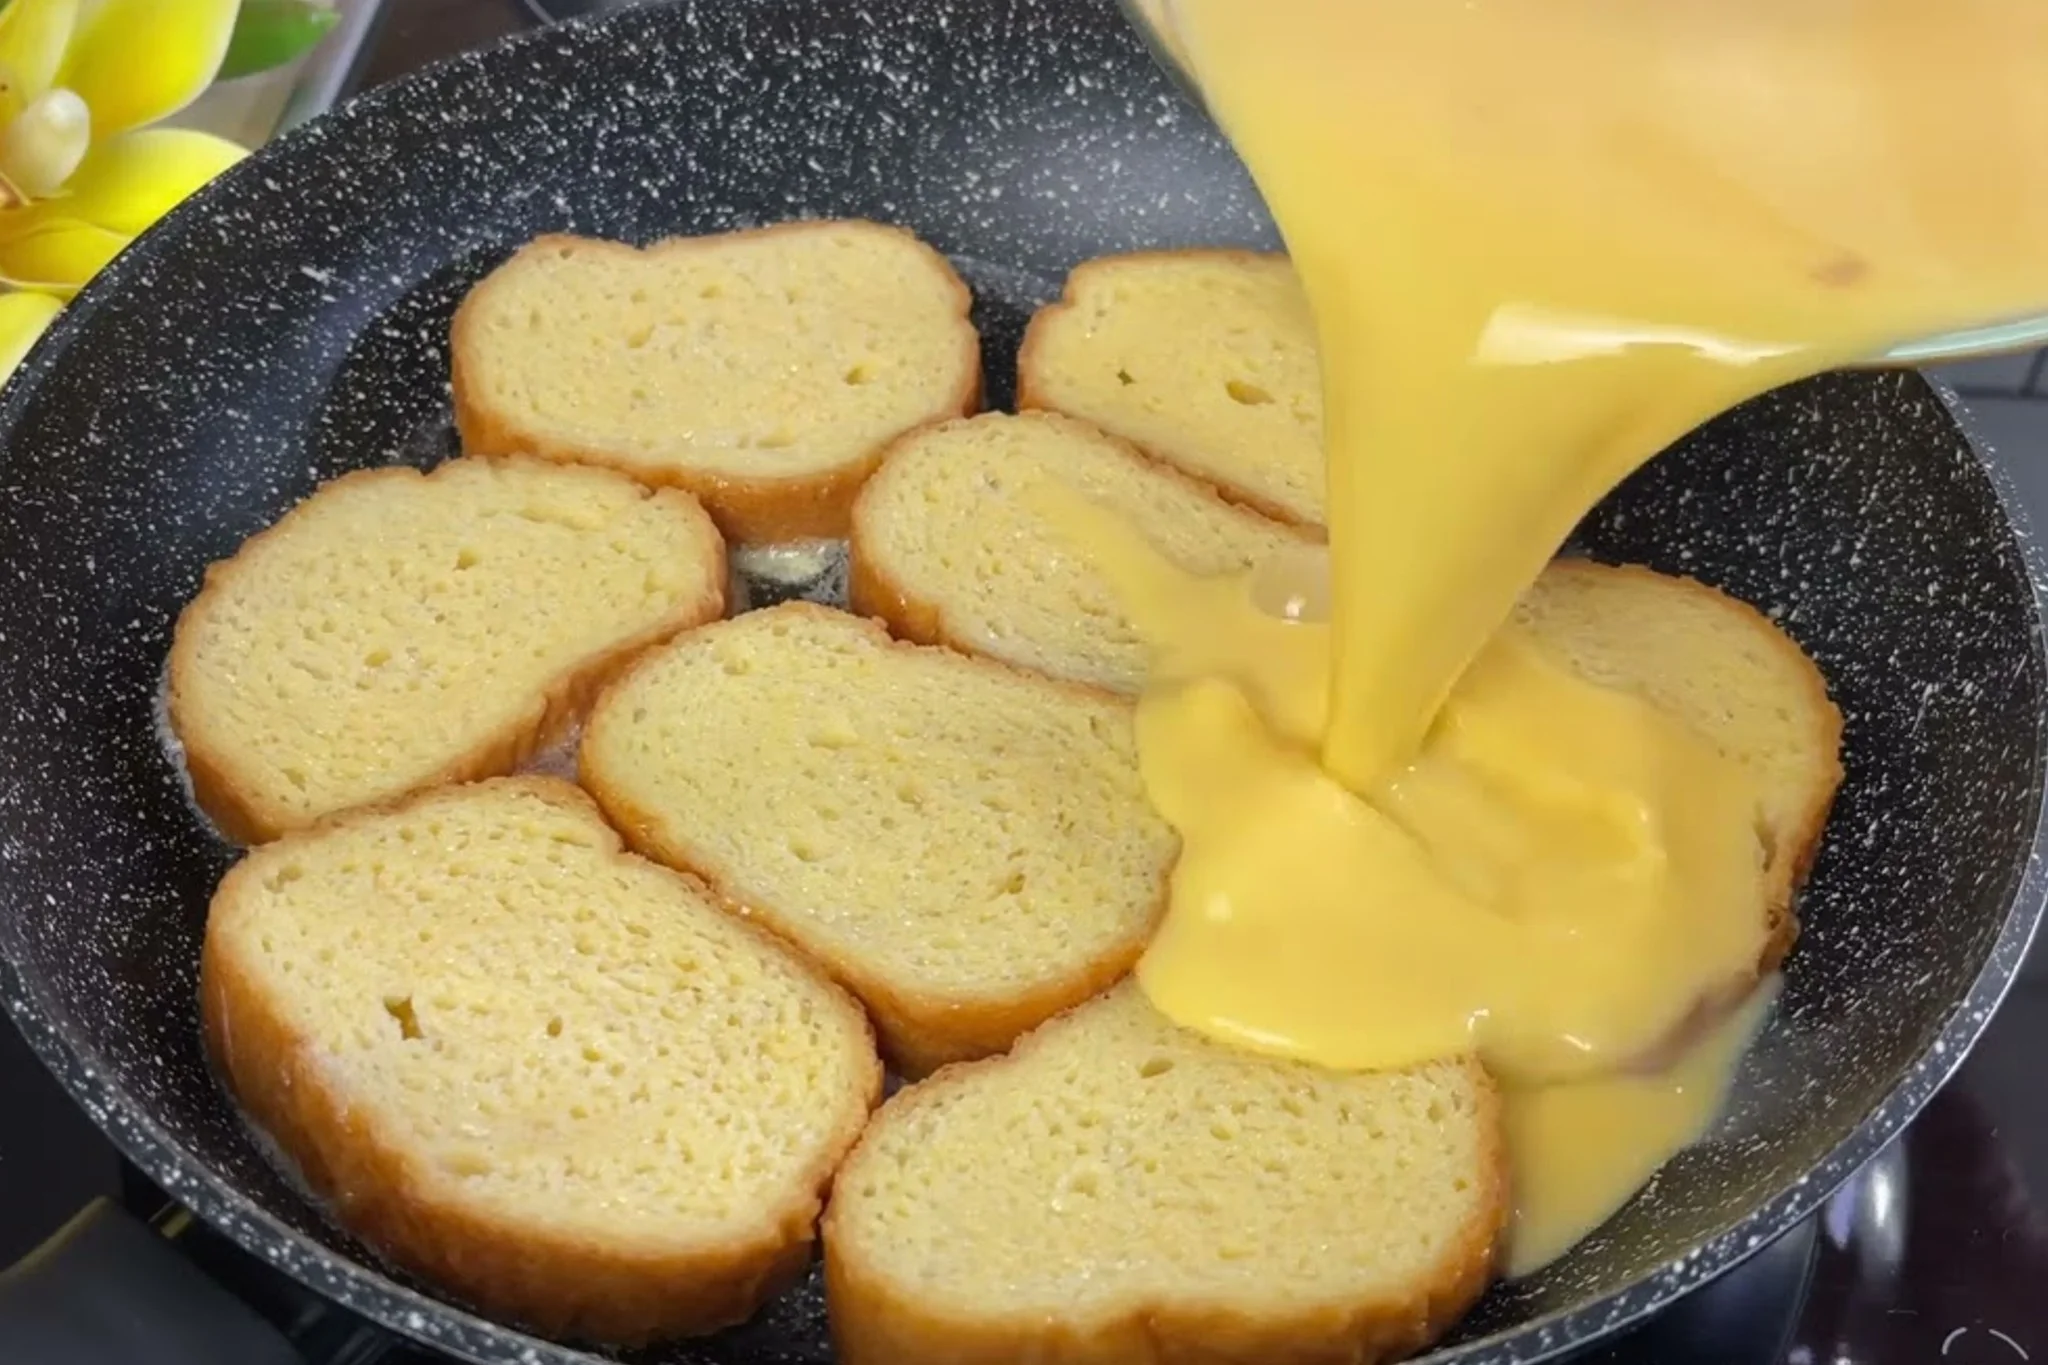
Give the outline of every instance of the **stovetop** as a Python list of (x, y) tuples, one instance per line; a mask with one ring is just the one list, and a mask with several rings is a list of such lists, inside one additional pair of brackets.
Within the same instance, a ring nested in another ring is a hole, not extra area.
[[(2035, 1059), (2048, 1029), (2048, 949), (2021, 976), (2004, 1008), (1957, 1076), (1907, 1132), (1803, 1226), (1638, 1331), (1583, 1358), (1595, 1365), (2002, 1365), (2048, 1358), (2048, 1090)], [(95, 1196), (114, 1198), (183, 1245), (192, 1259), (282, 1329), (310, 1360), (335, 1365), (441, 1365), (438, 1360), (319, 1306), (233, 1246), (182, 1215), (120, 1159), (8, 1028), (0, 1025), (0, 1268), (29, 1252)], [(373, 85), (437, 58), (555, 17), (620, 7), (633, 0), (403, 0), (386, 6), (359, 75)], [(2048, 526), (2048, 405), (1999, 392), (1987, 421), (2039, 525)]]

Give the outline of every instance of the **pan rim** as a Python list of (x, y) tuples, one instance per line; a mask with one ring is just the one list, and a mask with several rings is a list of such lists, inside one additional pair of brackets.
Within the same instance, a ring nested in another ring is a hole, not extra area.
[[(1691, 1251), (1600, 1298), (1422, 1356), (1431, 1365), (1518, 1365), (1577, 1351), (1628, 1329), (1739, 1264), (1811, 1215), (1838, 1187), (1896, 1138), (1960, 1066), (2010, 989), (2048, 903), (2048, 717), (2035, 718), (2030, 852), (1982, 968), (1927, 1044), (1899, 1074), (1891, 1090), (1806, 1174)], [(519, 1361), (599, 1362), (604, 1357), (502, 1325), (396, 1279), (374, 1260), (344, 1256), (265, 1209), (164, 1130), (112, 1076), (49, 993), (0, 938), (0, 1002), (43, 1065), (121, 1153), (193, 1213), (298, 1282), (407, 1339), (477, 1365)], [(143, 234), (67, 306), (0, 395), (0, 453), (49, 376), (61, 370), (79, 336), (158, 258), (180, 249), (192, 224), (224, 202), (281, 194), (263, 185), (268, 167), (347, 140), (351, 129), (387, 117), (395, 102), (416, 97), (463, 68), (489, 64), (510, 80), (516, 58), (539, 43), (611, 43), (636, 25), (659, 26), (667, 6), (657, 5), (537, 27), (433, 64), (348, 102), (265, 145)], [(1924, 376), (1903, 371), (1895, 382), (1933, 393), (1992, 487), (2035, 608), (2028, 653), (2035, 676), (2048, 676), (2048, 550), (2037, 540), (2012, 478), (1996, 461), (1954, 391)], [(679, 1346), (684, 1358), (703, 1358), (685, 1342)]]
[[(0, 937), (0, 1004), (39, 1061), (119, 1152), (182, 1206), (241, 1248), (310, 1290), (410, 1342), (475, 1365), (538, 1365), (545, 1361), (608, 1365), (604, 1356), (499, 1323), (449, 1300), (410, 1287), (373, 1260), (344, 1255), (272, 1214), (167, 1132), (125, 1089), (112, 1083), (100, 1058), (77, 1037), (70, 1019)], [(0, 391), (0, 462), (35, 393), (62, 364), (78, 338), (156, 257), (177, 249), (192, 225), (237, 194), (277, 194), (262, 184), (268, 166), (341, 138), (359, 121), (387, 117), (387, 108), (469, 66), (508, 62), (531, 47), (565, 38), (602, 43), (609, 29), (656, 22), (660, 11), (696, 1), (676, 2), (575, 18), (513, 33), (484, 46), (446, 57), (347, 100), (271, 139), (189, 197), (135, 238), (67, 304)], [(436, 1319), (493, 1348), (481, 1351), (435, 1327)]]

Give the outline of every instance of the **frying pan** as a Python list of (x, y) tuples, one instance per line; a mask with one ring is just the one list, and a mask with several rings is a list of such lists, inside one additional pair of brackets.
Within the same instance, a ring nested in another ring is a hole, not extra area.
[[(533, 233), (567, 230), (643, 241), (807, 215), (860, 215), (907, 224), (953, 257), (976, 292), (993, 404), (1004, 403), (1021, 324), (1077, 261), (1104, 252), (1195, 243), (1277, 244), (1246, 175), (1213, 128), (1152, 64), (1109, 0), (703, 0), (536, 32), (374, 93), (264, 149), (129, 250), (68, 310), (0, 400), (0, 999), (42, 1059), (127, 1156), (199, 1217), (324, 1296), (460, 1359), (548, 1365), (599, 1358), (482, 1320), (385, 1268), (324, 1218), (245, 1132), (203, 1061), (195, 1010), (196, 959), (208, 893), (233, 856), (190, 810), (156, 722), (160, 674), (176, 609), (199, 587), (201, 570), (327, 478), (358, 466), (447, 455), (446, 324), (464, 287)], [(2042, 907), (2043, 627), (2032, 556), (2010, 493), (1980, 458), (1943, 395), (1909, 372), (1854, 372), (1802, 382), (1720, 417), (1651, 464), (1587, 519), (1580, 549), (1700, 577), (1770, 610), (1819, 661), (1847, 718), (1847, 779), (1810, 885), (1779, 1011), (1745, 1067), (1727, 1120), (1605, 1228), (1543, 1274), (1493, 1291), (1436, 1358), (1493, 1365), (1565, 1354), (1658, 1309), (1792, 1227), (1901, 1129), (1961, 1060), (2010, 982)], [(815, 1279), (736, 1331), (631, 1357), (646, 1362), (803, 1362), (829, 1359)], [(104, 1306), (138, 1302), (132, 1283), (84, 1284), (127, 1259), (55, 1256), (31, 1293), (0, 1294), (0, 1342), (24, 1341), (37, 1307), (82, 1292)]]

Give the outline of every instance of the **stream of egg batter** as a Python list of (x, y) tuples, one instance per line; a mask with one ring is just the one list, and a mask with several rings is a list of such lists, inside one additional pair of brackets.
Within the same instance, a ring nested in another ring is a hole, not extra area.
[(1330, 568), (1295, 564), (1294, 599), (1327, 595), (1326, 612), (1277, 611), (1250, 579), (1192, 580), (1079, 499), (1059, 512), (1096, 550), (1155, 657), (1136, 722), (1147, 791), (1184, 842), (1167, 915), (1137, 974), (1151, 1001), (1175, 1020), (1236, 1045), (1342, 1068), (1382, 1068), (1476, 1051), (1505, 1093), (1516, 1205), (1509, 1270), (1538, 1267), (1606, 1217), (1712, 1117), (1761, 1010), (1762, 992), (1661, 1073), (1636, 1074), (1706, 1003), (1750, 991), (1770, 928), (1757, 790), (1752, 774), (1637, 696), (1587, 683), (1508, 623), (1513, 605), (1595, 501), (1660, 449), (1743, 398), (1921, 336), (2040, 310), (2048, 296), (2048, 4), (2016, 0), (1906, 0), (1165, 0), (1151, 8), (1265, 195), (1309, 297), (1322, 350)]

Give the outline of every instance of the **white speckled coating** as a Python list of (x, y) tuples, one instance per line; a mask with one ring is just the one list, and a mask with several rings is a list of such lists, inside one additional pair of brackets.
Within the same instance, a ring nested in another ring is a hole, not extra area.
[[(703, 0), (539, 32), (377, 93), (263, 151), (146, 237), (70, 309), (0, 402), (0, 996), (34, 1047), (115, 1141), (178, 1200), (306, 1283), (459, 1359), (544, 1364), (595, 1359), (476, 1319), (381, 1271), (291, 1189), (245, 1135), (205, 1073), (192, 990), (204, 904), (229, 855), (193, 818), (151, 720), (170, 624), (203, 568), (327, 476), (368, 463), (435, 460), (448, 449), (445, 323), (466, 284), (533, 232), (568, 229), (639, 240), (804, 215), (865, 215), (907, 223), (954, 257), (979, 293), (994, 403), (1004, 402), (1021, 321), (1076, 261), (1103, 251), (1202, 242), (1272, 245), (1271, 229), (1228, 149), (1152, 68), (1105, 0)], [(1587, 549), (1698, 575), (1768, 607), (1818, 657), (1848, 717), (1849, 778), (1812, 885), (1782, 1004), (1717, 1140), (1679, 1160), (1612, 1225), (1545, 1274), (1491, 1295), (1439, 1359), (1527, 1362), (1588, 1343), (1726, 1268), (1802, 1217), (1899, 1129), (1957, 1064), (2003, 993), (2038, 915), (2044, 673), (2031, 548), (1943, 398), (1914, 376), (1861, 374), (1803, 384), (1723, 418), (1632, 482), (1583, 529)], [(636, 1360), (770, 1362), (829, 1359), (815, 1279), (743, 1329)]]

